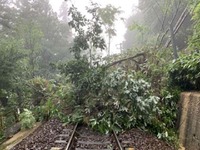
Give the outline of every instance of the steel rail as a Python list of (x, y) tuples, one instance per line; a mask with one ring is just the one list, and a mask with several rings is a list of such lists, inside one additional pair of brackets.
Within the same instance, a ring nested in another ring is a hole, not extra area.
[(65, 149), (66, 150), (70, 150), (71, 146), (72, 143), (75, 136), (76, 131), (78, 124), (79, 123), (77, 123), (74, 128), (69, 140), (67, 145)]
[(119, 140), (117, 137), (116, 133), (113, 131), (113, 134), (116, 142), (119, 149), (119, 150), (123, 150), (123, 149)]

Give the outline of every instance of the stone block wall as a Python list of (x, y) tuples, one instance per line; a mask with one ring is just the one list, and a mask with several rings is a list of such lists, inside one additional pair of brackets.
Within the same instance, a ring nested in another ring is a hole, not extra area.
[(195, 92), (185, 92), (181, 93), (181, 98), (179, 106), (180, 110), (179, 108), (179, 135), (180, 143), (184, 146), (186, 150), (200, 150), (200, 91), (199, 93)]

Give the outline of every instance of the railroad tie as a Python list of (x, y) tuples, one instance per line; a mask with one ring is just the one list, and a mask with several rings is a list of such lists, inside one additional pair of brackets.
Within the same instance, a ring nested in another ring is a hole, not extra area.
[(57, 147), (53, 147), (49, 150), (61, 150), (63, 148)]
[[(74, 150), (93, 150), (95, 149), (91, 149), (81, 148), (77, 148)], [(99, 149), (102, 150), (111, 150), (109, 149)]]

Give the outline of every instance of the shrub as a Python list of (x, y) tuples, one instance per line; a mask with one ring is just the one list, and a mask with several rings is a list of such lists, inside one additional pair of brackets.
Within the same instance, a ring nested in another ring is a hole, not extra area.
[(39, 106), (40, 104), (44, 104), (48, 99), (50, 97), (54, 94), (56, 90), (56, 86), (55, 83), (40, 77), (36, 77), (34, 78), (29, 81), (29, 85), (31, 89), (31, 101), (32, 101), (34, 106)]
[[(75, 103), (74, 96), (74, 87), (69, 83), (65, 84), (61, 83), (56, 83), (52, 81), (47, 81), (43, 79), (45, 81), (48, 83), (45, 89), (44, 90), (40, 90), (40, 92), (43, 96), (39, 104), (40, 105), (35, 106), (33, 110), (34, 112), (34, 116), (36, 116), (36, 120), (39, 121), (46, 121), (53, 117), (57, 117), (63, 120), (64, 119), (66, 119), (66, 114), (67, 114), (72, 111), (71, 110)], [(41, 84), (39, 87), (42, 86)]]
[(19, 118), (20, 120), (21, 128), (24, 129), (29, 129), (33, 127), (33, 126), (36, 121), (35, 122), (35, 118), (30, 110), (26, 109), (24, 109), (24, 112), (20, 114)]
[(59, 116), (62, 112), (62, 110), (60, 106), (56, 101), (55, 103), (52, 99), (48, 99), (45, 103), (45, 104), (35, 107), (35, 112), (33, 113), (35, 113), (37, 117), (36, 119), (40, 121), (48, 121), (50, 118), (55, 117), (59, 117)]
[(101, 78), (104, 74), (103, 67), (95, 67), (93, 66), (89, 67), (89, 64), (87, 60), (83, 58), (84, 59), (77, 60), (73, 60), (66, 64), (61, 65), (60, 68), (61, 72), (65, 74), (65, 75), (69, 77), (70, 81), (74, 86), (74, 96), (73, 96), (75, 100), (73, 104), (71, 105), (80, 105), (84, 104), (84, 99), (88, 96), (91, 91), (92, 88), (94, 92), (95, 91), (94, 89), (98, 90), (98, 85), (95, 84), (101, 84)]
[(181, 88), (183, 90), (200, 90), (200, 53), (191, 53), (193, 54), (185, 55), (184, 55), (176, 60), (170, 67), (169, 72), (170, 82), (171, 86), (177, 86)]

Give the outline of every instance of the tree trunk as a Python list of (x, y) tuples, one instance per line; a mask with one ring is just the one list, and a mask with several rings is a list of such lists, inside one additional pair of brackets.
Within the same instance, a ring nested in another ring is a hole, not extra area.
[(171, 23), (170, 25), (171, 38), (173, 49), (173, 54), (175, 59), (179, 58), (178, 57), (178, 55), (176, 45), (175, 36), (172, 25)]
[(111, 40), (111, 36), (109, 32), (108, 37), (108, 56), (110, 56), (110, 48)]

